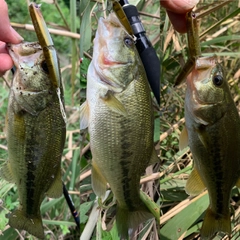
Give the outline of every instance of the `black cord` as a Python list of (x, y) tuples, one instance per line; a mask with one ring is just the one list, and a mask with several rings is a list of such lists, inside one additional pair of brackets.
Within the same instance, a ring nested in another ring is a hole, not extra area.
[(63, 190), (64, 196), (70, 209), (70, 210), (75, 221), (78, 229), (80, 229), (80, 220), (79, 215), (75, 208), (74, 204), (71, 197), (68, 192), (68, 191), (64, 183), (63, 184)]

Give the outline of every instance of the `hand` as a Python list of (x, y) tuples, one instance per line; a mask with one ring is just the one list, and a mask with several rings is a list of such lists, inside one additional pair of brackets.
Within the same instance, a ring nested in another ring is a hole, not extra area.
[(170, 20), (172, 23), (176, 31), (177, 31), (181, 33), (185, 33), (187, 30), (186, 25), (186, 21), (185, 17), (186, 13), (192, 9), (199, 1), (200, 0), (160, 0), (161, 6), (165, 7)]
[(6, 3), (5, 0), (0, 0), (0, 76), (2, 76), (3, 75), (5, 71), (9, 70), (13, 66), (13, 62), (6, 48), (6, 43), (12, 43), (16, 44), (21, 42), (24, 39), (11, 27), (8, 14), (8, 8)]

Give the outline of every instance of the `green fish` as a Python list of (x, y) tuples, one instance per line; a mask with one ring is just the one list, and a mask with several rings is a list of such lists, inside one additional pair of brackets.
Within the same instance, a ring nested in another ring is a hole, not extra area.
[(231, 192), (232, 188), (236, 185), (240, 188), (240, 183), (239, 179), (240, 175), (240, 118), (234, 102), (231, 95), (228, 84), (222, 66), (217, 62), (217, 58), (215, 57), (202, 57), (196, 60), (195, 67), (187, 81), (187, 90), (185, 100), (185, 109), (186, 131), (182, 135), (181, 140), (183, 146), (187, 144), (186, 135), (188, 138), (188, 143), (193, 156), (194, 164), (194, 168), (190, 175), (186, 185), (186, 192), (191, 195), (197, 195), (207, 187), (210, 203), (205, 215), (201, 231), (201, 239), (210, 239), (219, 231), (229, 234), (231, 234), (231, 226), (229, 204)]
[(144, 69), (140, 59), (132, 37), (124, 29), (113, 12), (106, 19), (100, 18), (98, 23), (98, 27), (94, 42), (93, 58), (88, 70), (87, 83), (87, 99), (80, 109), (80, 129), (88, 128), (92, 155), (92, 186), (95, 193), (100, 197), (105, 196), (107, 182), (109, 183), (117, 201), (117, 205), (116, 222), (118, 231), (122, 238), (127, 238), (136, 228), (140, 223), (148, 219), (153, 218), (153, 216), (141, 200), (139, 188), (140, 177), (144, 172), (147, 166), (159, 160), (154, 148), (153, 137), (154, 117), (150, 90)]
[(40, 239), (44, 239), (44, 233), (40, 210), (40, 206), (45, 196), (56, 198), (62, 196), (63, 188), (61, 178), (61, 157), (65, 141), (66, 129), (65, 119), (62, 114), (63, 109), (63, 94), (62, 89), (60, 97), (54, 85), (49, 77), (49, 70), (46, 64), (42, 48), (38, 43), (31, 43), (26, 42), (15, 45), (11, 44), (8, 45), (9, 52), (14, 62), (16, 69), (12, 83), (9, 98), (6, 123), (7, 124), (8, 163), (2, 168), (0, 173), (2, 177), (11, 182), (16, 183), (20, 202), (18, 209), (11, 213), (9, 220), (9, 226), (20, 230), (23, 229)]

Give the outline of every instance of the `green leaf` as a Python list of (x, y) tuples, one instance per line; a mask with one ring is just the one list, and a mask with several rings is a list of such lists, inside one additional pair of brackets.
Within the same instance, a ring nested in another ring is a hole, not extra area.
[(154, 122), (154, 142), (159, 141), (160, 135), (160, 118), (156, 118)]
[(91, 6), (90, 1), (89, 1), (83, 14), (81, 22), (80, 31), (80, 55), (81, 59), (83, 56), (83, 52), (88, 50), (90, 48), (91, 44), (92, 29), (91, 26)]
[(176, 215), (163, 226), (160, 232), (160, 239), (163, 240), (177, 239), (185, 233), (199, 217), (206, 209), (209, 204), (209, 201), (208, 194), (205, 194), (199, 198), (198, 197), (192, 200), (191, 204), (190, 204), (180, 212)]
[(230, 35), (228, 36), (223, 36), (215, 38), (211, 40), (206, 41), (201, 43), (201, 47), (206, 46), (212, 45), (217, 43), (221, 43), (221, 44), (226, 41), (238, 41), (240, 40), (240, 36), (238, 35)]
[(80, 215), (81, 223), (86, 223), (88, 219), (87, 212), (88, 214), (88, 212), (91, 208), (94, 202), (95, 201), (91, 201), (89, 202), (85, 202), (80, 205)]
[(63, 221), (53, 220), (43, 219), (43, 223), (45, 224), (54, 225), (60, 225), (69, 227), (72, 226), (76, 226), (76, 223), (75, 222)]

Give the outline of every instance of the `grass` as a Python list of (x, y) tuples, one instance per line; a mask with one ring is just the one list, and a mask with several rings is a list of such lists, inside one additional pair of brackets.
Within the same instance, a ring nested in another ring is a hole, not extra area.
[[(205, 211), (208, 205), (208, 197), (206, 191), (194, 198), (188, 196), (185, 192), (184, 188), (189, 175), (192, 169), (193, 158), (189, 148), (179, 151), (179, 136), (184, 124), (184, 102), (186, 86), (184, 84), (174, 90), (173, 86), (174, 82), (180, 70), (187, 58), (187, 47), (186, 36), (176, 33), (170, 23), (164, 9), (161, 7), (160, 14), (161, 18), (160, 29), (160, 36), (161, 40), (160, 55), (162, 72), (161, 81), (160, 131), (161, 165), (160, 181), (161, 187), (160, 238), (164, 240), (191, 239), (200, 239), (199, 234)], [(236, 105), (239, 111), (239, 85), (240, 73), (239, 75), (240, 63), (239, 59), (240, 53), (240, 44), (239, 2), (234, 0), (233, 2), (203, 18), (200, 23), (200, 35), (209, 29), (205, 35), (201, 36), (201, 43), (202, 55), (207, 56), (213, 54), (217, 54), (219, 60), (226, 70), (226, 74)], [(239, 239), (240, 235), (239, 231), (240, 227), (240, 191), (236, 187), (232, 189), (231, 201), (232, 239)], [(220, 232), (214, 239), (227, 239), (229, 238)], [(213, 1), (200, 1), (197, 7), (205, 6)], [(224, 20), (224, 21), (216, 26), (213, 25)]]
[[(72, 50), (75, 56), (79, 51), (79, 46), (76, 41), (64, 36), (58, 36), (58, 34), (52, 36), (57, 51), (59, 55), (62, 72), (62, 78), (65, 95), (65, 102), (67, 118), (67, 136), (62, 158), (62, 178), (71, 196), (77, 210), (80, 211), (80, 199), (79, 184), (80, 166), (79, 162), (80, 158), (79, 137), (79, 104), (80, 94), (79, 87), (72, 88), (79, 85), (79, 66), (77, 56), (71, 63)], [(45, 232), (47, 234), (45, 239), (79, 239), (79, 232), (76, 228), (76, 226), (66, 202), (63, 196), (57, 199), (45, 198), (41, 206), (41, 210)], [(1, 179), (0, 180), (0, 239), (8, 240), (19, 239), (37, 239), (29, 234), (25, 231), (18, 231), (11, 228), (8, 224), (7, 214), (18, 206), (19, 202), (17, 193), (16, 186)], [(72, 19), (69, 18), (70, 9), (65, 5), (63, 1), (59, 0), (58, 3), (52, 4), (42, 3), (41, 9), (48, 26), (55, 29), (62, 29), (67, 31), (69, 30), (65, 25), (66, 21), (70, 27), (75, 18), (75, 23), (72, 24), (72, 30), (79, 31), (79, 22), (74, 14), (77, 7), (71, 8), (71, 13)], [(5, 129), (5, 118), (7, 109), (9, 89), (6, 83), (7, 81), (10, 85), (12, 77), (11, 72), (7, 72), (5, 76), (6, 82), (1, 78), (0, 105), (0, 167), (4, 164), (8, 157)], [(8, 0), (10, 21), (21, 24), (31, 24), (30, 17), (28, 13), (26, 1), (20, 0), (16, 6), (15, 1)], [(37, 39), (35, 34), (24, 29), (17, 29), (27, 42), (36, 41)], [(74, 64), (75, 68), (72, 67)]]
[[(106, 198), (103, 202), (104, 206), (104, 209), (99, 208), (96, 198), (91, 186), (91, 153), (89, 143), (89, 136), (86, 130), (81, 133), (81, 159), (80, 163), (81, 167), (80, 182), (80, 193), (81, 205), (80, 209), (81, 231), (84, 234), (81, 239), (85, 240), (92, 239), (112, 240), (119, 239), (115, 222), (115, 217), (116, 203), (110, 189), (107, 191)], [(92, 54), (93, 39), (97, 28), (97, 19), (102, 16), (105, 17), (108, 13), (110, 6), (105, 5), (103, 1), (92, 1), (82, 1), (80, 4), (80, 33), (81, 37), (80, 42), (80, 57), (82, 57), (80, 80), (81, 92), (80, 91), (81, 103), (85, 101), (86, 97), (86, 86), (87, 80), (86, 78), (87, 68), (90, 62)], [(139, 0), (128, 2), (135, 4), (140, 12), (142, 21), (149, 37), (158, 54), (160, 51), (159, 21), (159, 1), (155, 0), (146, 1)], [(146, 197), (145, 192), (155, 201), (153, 202), (146, 198), (147, 204), (152, 204), (155, 206), (150, 206), (151, 210), (155, 208), (159, 209), (160, 204), (159, 183), (159, 172), (160, 164), (149, 166), (146, 171), (141, 180), (141, 190), (143, 191), (142, 198)], [(140, 226), (133, 239), (159, 239), (159, 223), (158, 225), (155, 220)], [(154, 108), (155, 116), (154, 141), (156, 146), (156, 150), (159, 151), (160, 147), (159, 143), (160, 127), (159, 117), (160, 113), (158, 108), (155, 104)]]

